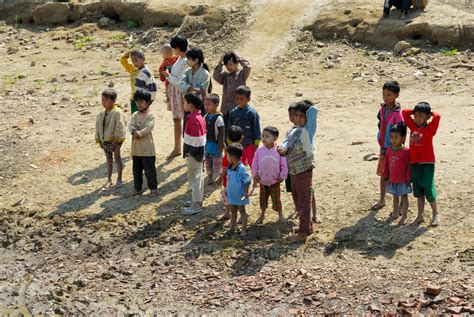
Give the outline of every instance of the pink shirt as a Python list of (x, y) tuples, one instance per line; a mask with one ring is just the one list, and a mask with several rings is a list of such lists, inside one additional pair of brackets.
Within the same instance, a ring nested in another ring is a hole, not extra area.
[(384, 173), (383, 175), (385, 179), (388, 179), (392, 184), (399, 183), (405, 183), (411, 181), (410, 168), (410, 149), (406, 146), (399, 150), (395, 150), (391, 147), (387, 148), (386, 155), (385, 153)]
[(252, 174), (255, 178), (258, 175), (260, 178), (260, 182), (262, 185), (269, 186), (287, 178), (288, 172), (288, 167), (287, 162), (285, 158), (280, 156), (276, 149), (276, 145), (269, 149), (264, 145), (256, 150), (252, 165)]

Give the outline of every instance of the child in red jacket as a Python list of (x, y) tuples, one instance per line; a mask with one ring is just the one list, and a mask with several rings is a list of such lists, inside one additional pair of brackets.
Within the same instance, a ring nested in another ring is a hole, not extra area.
[[(414, 196), (417, 197), (418, 209), (418, 215), (413, 224), (418, 225), (424, 221), (423, 212), (424, 214), (425, 196), (431, 206), (432, 210), (432, 218), (430, 226), (438, 226), (440, 222), (437, 209), (435, 184), (434, 180), (435, 162), (435, 158), (433, 144), (433, 138), (437, 131), (440, 120), (440, 116), (437, 112), (432, 112), (430, 104), (426, 102), (421, 102), (417, 104), (413, 110), (405, 109), (402, 112), (405, 122), (411, 131), (410, 140), (410, 150), (411, 172)], [(431, 118), (431, 122), (427, 121)]]
[(387, 183), (387, 191), (393, 195), (393, 210), (389, 217), (389, 221), (396, 219), (402, 212), (402, 217), (399, 222), (399, 226), (406, 223), (408, 208), (408, 194), (412, 192), (410, 177), (410, 151), (408, 147), (404, 145), (407, 131), (406, 125), (402, 122), (400, 122), (393, 126), (390, 131), (390, 136), (391, 146), (386, 149), (383, 178), (388, 181)]
[(165, 83), (165, 87), (166, 101), (168, 104), (168, 110), (171, 110), (168, 101), (169, 101), (168, 90), (169, 82), (167, 78), (163, 75), (163, 72), (166, 71), (171, 72), (171, 68), (175, 63), (179, 56), (173, 54), (172, 48), (169, 44), (165, 44), (160, 48), (160, 52), (162, 56), (163, 60), (159, 67), (160, 80)]

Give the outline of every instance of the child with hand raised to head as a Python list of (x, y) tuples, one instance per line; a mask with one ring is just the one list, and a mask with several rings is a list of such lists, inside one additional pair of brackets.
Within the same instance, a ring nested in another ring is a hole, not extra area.
[(424, 221), (424, 215), (425, 197), (431, 206), (432, 212), (432, 218), (430, 226), (438, 226), (440, 223), (436, 200), (436, 193), (434, 177), (435, 169), (435, 157), (433, 145), (433, 137), (436, 135), (440, 120), (440, 116), (437, 112), (432, 112), (430, 103), (425, 102), (420, 102), (412, 109), (404, 109), (402, 113), (406, 123), (411, 132), (410, 137), (410, 158), (411, 164), (410, 168), (414, 195), (417, 199), (418, 211), (418, 215), (413, 224), (418, 225)]
[(409, 203), (408, 200), (408, 194), (412, 192), (410, 172), (410, 151), (408, 147), (404, 145), (407, 131), (405, 124), (403, 122), (399, 122), (390, 129), (390, 136), (391, 146), (386, 149), (383, 177), (387, 182), (387, 191), (393, 195), (393, 210), (390, 215), (389, 222), (399, 217), (401, 211), (402, 216), (398, 225), (402, 225), (406, 223)]
[(272, 126), (268, 126), (263, 129), (262, 138), (263, 145), (258, 148), (255, 154), (252, 165), (252, 174), (254, 178), (254, 184), (260, 183), (260, 204), (261, 212), (260, 216), (256, 222), (256, 224), (262, 224), (265, 218), (265, 212), (268, 206), (268, 198), (271, 197), (273, 210), (277, 212), (280, 222), (285, 222), (282, 210), (280, 183), (287, 178), (288, 170), (286, 159), (277, 152), (276, 141), (278, 139), (279, 133), (278, 129)]

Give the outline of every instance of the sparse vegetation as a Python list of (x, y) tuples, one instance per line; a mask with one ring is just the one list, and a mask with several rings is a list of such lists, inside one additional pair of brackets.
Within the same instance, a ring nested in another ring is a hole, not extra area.
[(73, 44), (75, 48), (82, 48), (94, 41), (95, 39), (94, 37), (89, 35), (90, 36), (82, 36), (78, 37), (74, 40)]

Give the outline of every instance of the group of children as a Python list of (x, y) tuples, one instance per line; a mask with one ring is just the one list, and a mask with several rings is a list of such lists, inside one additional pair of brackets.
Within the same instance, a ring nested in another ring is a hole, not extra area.
[[(407, 220), (408, 204), (408, 194), (412, 192), (417, 199), (418, 215), (413, 224), (418, 225), (424, 221), (424, 215), (425, 197), (431, 206), (432, 214), (431, 226), (438, 226), (440, 222), (436, 202), (436, 194), (434, 178), (435, 164), (435, 157), (433, 145), (433, 138), (437, 131), (441, 117), (437, 112), (432, 112), (430, 104), (423, 102), (418, 103), (413, 109), (402, 109), (397, 101), (400, 91), (400, 86), (395, 80), (384, 83), (383, 90), (383, 96), (384, 104), (382, 104), (377, 116), (379, 123), (379, 131), (378, 140), (380, 147), (380, 154), (377, 169), (377, 175), (381, 176), (380, 183), (380, 199), (371, 208), (377, 210), (385, 206), (385, 196), (387, 191), (393, 195), (393, 209), (388, 220), (392, 221), (402, 215), (399, 224), (405, 224)], [(411, 130), (410, 147), (404, 145), (407, 133), (407, 127)]]
[[(317, 126), (318, 111), (312, 102), (305, 100), (290, 105), (288, 111), (291, 124), (284, 141), (276, 145), (280, 134), (277, 128), (270, 126), (261, 129), (259, 112), (249, 104), (251, 100), (251, 89), (245, 84), (250, 72), (250, 65), (235, 52), (225, 53), (214, 71), (214, 79), (223, 86), (223, 100), (226, 113), (219, 112), (220, 97), (211, 92), (212, 86), (208, 67), (204, 63), (204, 57), (200, 49), (194, 48), (187, 51), (187, 41), (180, 37), (174, 37), (170, 44), (162, 47), (163, 62), (160, 68), (160, 79), (165, 82), (166, 98), (174, 120), (175, 142), (183, 135), (183, 145), (173, 149), (171, 157), (182, 154), (186, 161), (188, 182), (192, 195), (191, 205), (183, 209), (183, 215), (193, 215), (202, 211), (204, 186), (214, 184), (222, 185), (222, 200), (226, 210), (222, 219), (230, 219), (229, 235), (233, 233), (237, 224), (241, 224), (241, 235), (246, 236), (248, 216), (245, 208), (251, 202), (249, 197), (259, 186), (260, 215), (256, 223), (263, 224), (270, 197), (281, 222), (285, 221), (282, 205), (280, 183), (285, 182), (287, 191), (291, 192), (295, 207), (294, 215), (299, 217), (299, 229), (288, 239), (297, 241), (313, 233), (313, 222), (319, 222), (312, 185), (312, 173), (315, 166), (313, 141)], [(428, 103), (419, 103), (414, 110), (401, 110), (397, 100), (400, 88), (397, 82), (387, 82), (383, 87), (383, 104), (378, 114), (380, 155), (377, 174), (381, 176), (380, 187), (380, 200), (371, 208), (380, 210), (385, 204), (385, 190), (394, 195), (394, 207), (390, 217), (394, 219), (402, 215), (400, 223), (405, 223), (407, 218), (408, 200), (407, 195), (413, 190), (418, 200), (419, 213), (415, 223), (423, 222), (424, 196), (430, 203), (433, 210), (432, 225), (437, 225), (439, 220), (436, 208), (434, 181), (434, 158), (432, 140), (439, 124), (439, 115), (432, 112)], [(111, 180), (113, 157), (117, 163), (118, 176), (115, 188), (121, 188), (123, 166), (120, 156), (120, 149), (128, 131), (132, 137), (131, 153), (133, 162), (134, 195), (143, 194), (143, 172), (152, 196), (157, 195), (156, 153), (152, 133), (155, 123), (155, 116), (150, 107), (155, 97), (157, 88), (151, 72), (145, 65), (143, 51), (133, 50), (122, 57), (121, 62), (131, 78), (132, 93), (131, 104), (132, 116), (127, 126), (124, 112), (116, 105), (117, 93), (112, 89), (105, 89), (102, 94), (102, 103), (105, 109), (98, 115), (96, 123), (96, 139), (106, 154), (108, 179), (102, 190), (112, 187)], [(404, 145), (406, 130), (405, 121), (411, 131), (411, 149)], [(184, 130), (179, 132), (181, 120), (184, 119)], [(204, 179), (203, 170), (208, 176)]]

